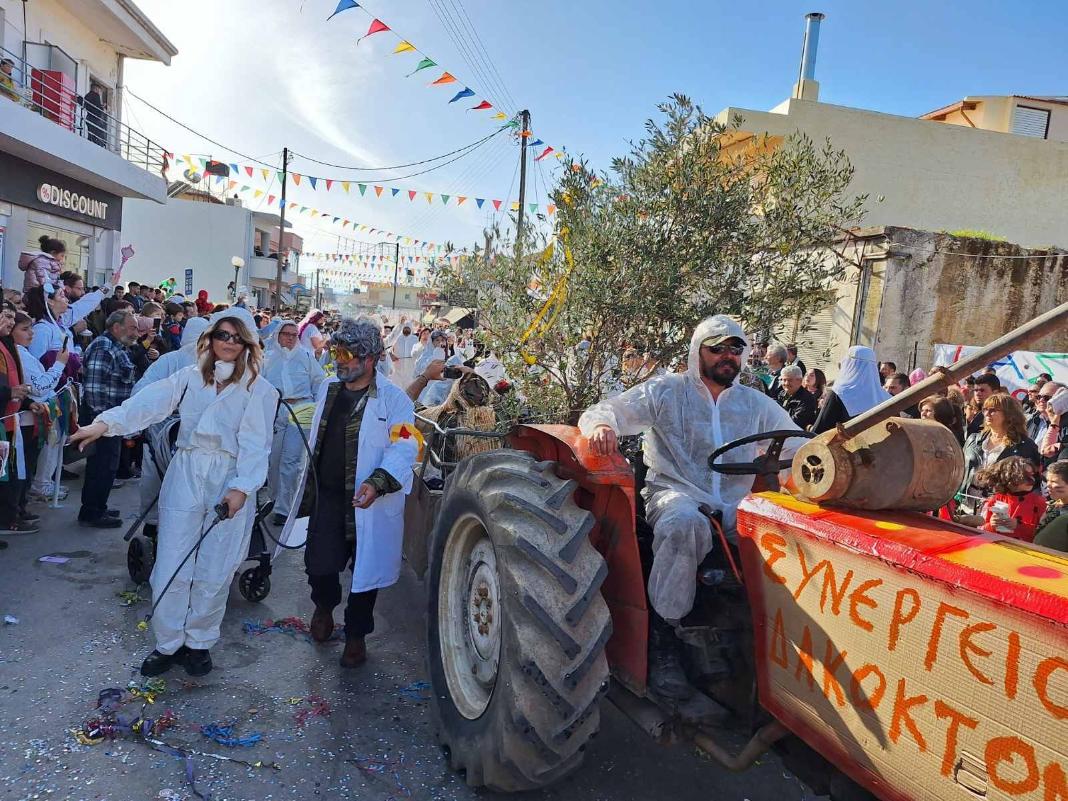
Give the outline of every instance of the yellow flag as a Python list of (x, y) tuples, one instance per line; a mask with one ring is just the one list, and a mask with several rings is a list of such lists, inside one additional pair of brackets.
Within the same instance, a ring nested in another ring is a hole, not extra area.
[(265, 193), (261, 190), (256, 189), (254, 193), (254, 197), (258, 199), (260, 197)]
[(493, 119), (500, 120), (502, 120), (507, 119), (507, 115), (503, 112), (499, 112), (493, 116)]
[(350, 182), (346, 181), (342, 181), (342, 185), (345, 192), (348, 193), (349, 191), (350, 186)]
[(261, 172), (262, 176), (265, 181), (269, 179), (270, 170), (266, 168), (261, 168), (260, 172)]
[(396, 54), (409, 51), (413, 51), (416, 49), (410, 42), (406, 41), (401, 41), (396, 47), (392, 53)]
[(429, 204), (432, 200), (432, 198), (434, 193), (430, 192), (425, 192), (425, 196)]

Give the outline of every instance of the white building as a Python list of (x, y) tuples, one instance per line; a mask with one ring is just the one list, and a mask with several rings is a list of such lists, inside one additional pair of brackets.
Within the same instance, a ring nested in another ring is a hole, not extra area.
[[(42, 234), (60, 239), (67, 245), (67, 267), (82, 272), (90, 284), (101, 283), (118, 263), (124, 200), (139, 198), (159, 204), (166, 200), (166, 183), (162, 175), (167, 157), (164, 148), (126, 125), (121, 117), (124, 63), (126, 58), (148, 59), (168, 64), (178, 51), (131, 0), (0, 0), (0, 59), (10, 60), (17, 99), (0, 93), (0, 273), (4, 286), (22, 287), (23, 276), (17, 267), (21, 251), (36, 251)], [(85, 101), (93, 83), (99, 91)]]
[[(204, 191), (190, 189), (186, 184), (173, 184), (166, 206), (144, 201), (130, 201), (125, 205), (122, 230), (123, 241), (132, 244), (138, 255), (124, 273), (123, 279), (155, 285), (174, 277), (179, 292), (195, 294), (204, 289), (214, 303), (230, 303), (233, 299), (228, 287), (233, 282), (250, 290), (250, 304), (269, 307), (273, 301), (273, 283), (276, 277), (276, 259), (269, 256), (277, 236), (279, 221), (278, 215), (243, 208), (239, 200), (230, 199), (224, 202)], [(289, 287), (299, 281), (299, 275), (287, 269), (283, 271), (283, 302), (290, 303)], [(234, 267), (235, 258), (244, 263), (241, 267)]]

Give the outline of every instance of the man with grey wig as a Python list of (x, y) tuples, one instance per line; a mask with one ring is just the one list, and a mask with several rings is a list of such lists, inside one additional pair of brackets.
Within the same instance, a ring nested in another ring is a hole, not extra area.
[(378, 589), (394, 584), (399, 576), (402, 538), (404, 497), (410, 490), (418, 448), (414, 425), (414, 405), (405, 393), (391, 382), (377, 377), (376, 365), (384, 349), (378, 322), (365, 317), (342, 320), (329, 345), (337, 376), (321, 385), (311, 429), (312, 469), (305, 472), (300, 500), (295, 504), (280, 539), (288, 543), (297, 520), (308, 518), (305, 565), (315, 609), (309, 629), (316, 642), (327, 642), (334, 634), (333, 609), (342, 601), (340, 575), (351, 563), (353, 578), (344, 616), (346, 645), (340, 662), (344, 668), (356, 667), (366, 660), (365, 636), (374, 631), (373, 611)]

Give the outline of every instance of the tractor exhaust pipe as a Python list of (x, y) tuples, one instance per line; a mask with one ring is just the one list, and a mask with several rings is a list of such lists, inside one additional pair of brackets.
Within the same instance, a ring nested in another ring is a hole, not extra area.
[(708, 735), (704, 733), (695, 734), (694, 739), (699, 748), (710, 756), (723, 767), (733, 772), (742, 772), (750, 767), (778, 741), (790, 732), (779, 720), (774, 720), (757, 731), (739, 754), (733, 755)]
[(613, 681), (607, 696), (608, 700), (637, 726), (659, 744), (664, 745), (669, 743), (673, 739), (671, 722), (668, 716), (655, 704), (630, 692)]

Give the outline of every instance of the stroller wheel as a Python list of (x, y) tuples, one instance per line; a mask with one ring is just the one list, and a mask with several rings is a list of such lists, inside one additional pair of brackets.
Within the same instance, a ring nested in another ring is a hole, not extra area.
[(259, 567), (246, 569), (239, 577), (238, 585), (241, 595), (250, 602), (260, 602), (268, 596), (271, 588), (270, 576)]
[(148, 582), (155, 562), (155, 542), (141, 535), (136, 535), (129, 541), (127, 556), (127, 563), (129, 575), (135, 583), (140, 584)]

